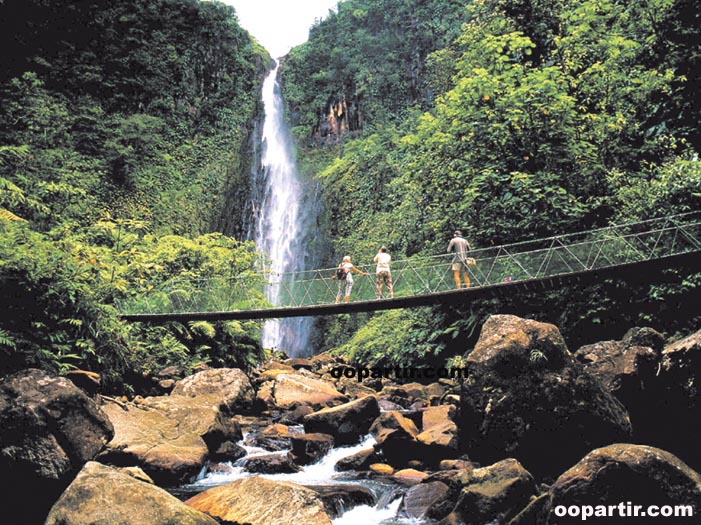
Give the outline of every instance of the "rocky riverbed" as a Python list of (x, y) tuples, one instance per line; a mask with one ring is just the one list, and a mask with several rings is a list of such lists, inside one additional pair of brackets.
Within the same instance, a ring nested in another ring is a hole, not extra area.
[[(138, 525), (175, 524), (382, 524), (508, 525), (580, 523), (582, 519), (560, 515), (559, 509), (580, 505), (615, 505), (621, 502), (689, 506), (695, 516), (674, 519), (674, 523), (697, 523), (701, 512), (701, 456), (697, 424), (701, 411), (697, 390), (701, 373), (701, 331), (670, 342), (652, 328), (633, 328), (620, 341), (605, 341), (571, 351), (555, 325), (499, 314), (486, 321), (475, 348), (466, 349), (467, 377), (463, 380), (442, 379), (429, 385), (380, 378), (357, 381), (331, 372), (344, 362), (327, 354), (268, 362), (248, 374), (238, 369), (204, 369), (191, 376), (162, 381), (163, 394), (131, 399), (111, 399), (84, 385), (85, 376), (52, 377), (38, 370), (26, 370), (0, 379), (0, 455), (3, 513), (10, 523), (65, 525), (133, 523)], [(609, 518), (591, 517), (587, 523), (617, 523)], [(640, 519), (635, 524), (666, 522)]]

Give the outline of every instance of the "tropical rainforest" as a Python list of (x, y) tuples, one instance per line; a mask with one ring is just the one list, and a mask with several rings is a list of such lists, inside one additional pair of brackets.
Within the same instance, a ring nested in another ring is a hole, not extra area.
[[(444, 252), (452, 231), (459, 227), (474, 246), (489, 246), (693, 211), (701, 209), (700, 121), (701, 15), (693, 0), (345, 0), (311, 28), (308, 41), (282, 59), (281, 84), (302, 174), (320, 186), (324, 206), (319, 229), (329, 246), (326, 263), (333, 265), (345, 252), (368, 261), (383, 243), (395, 259)], [(254, 122), (261, 115), (260, 86), (272, 59), (239, 25), (234, 9), (217, 2), (193, 0), (141, 0), (58, 2), (47, 0), (0, 0), (0, 275), (0, 375), (31, 366), (62, 373), (77, 368), (100, 372), (108, 391), (137, 393), (144, 378), (166, 366), (253, 366), (264, 357), (258, 321), (170, 323), (158, 326), (124, 322), (119, 316), (119, 303), (138, 300), (167, 280), (233, 276), (251, 269), (260, 256), (244, 235)], [(701, 313), (692, 301), (701, 286), (701, 273), (678, 267), (633, 283), (607, 279), (587, 287), (566, 287), (520, 301), (519, 313), (556, 323), (571, 342), (621, 335), (629, 327), (644, 324), (671, 335), (699, 322)], [(515, 311), (510, 301), (495, 298), (453, 309), (443, 307), (321, 318), (310, 351), (333, 348), (364, 364), (414, 364), (458, 359), (488, 313)]]

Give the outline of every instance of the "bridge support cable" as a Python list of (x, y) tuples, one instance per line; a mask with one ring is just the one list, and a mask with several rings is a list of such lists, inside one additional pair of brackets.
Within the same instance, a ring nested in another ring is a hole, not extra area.
[[(701, 211), (668, 217), (492, 247), (474, 249), (469, 254), (477, 260), (477, 265), (469, 270), (472, 286), (469, 290), (457, 290), (452, 275), (452, 254), (410, 258), (392, 262), (393, 299), (378, 299), (373, 265), (358, 265), (370, 275), (355, 278), (351, 303), (335, 304), (337, 281), (333, 278), (335, 267), (275, 275), (253, 270), (228, 278), (171, 280), (147, 293), (117, 304), (123, 318), (132, 320), (221, 318), (248, 319), (315, 315), (402, 308), (462, 300), (482, 294), (501, 293), (524, 286), (547, 286), (555, 280), (595, 273), (604, 274), (610, 270), (648, 265), (661, 261), (670, 264), (701, 253)], [(277, 304), (269, 304), (268, 296), (277, 296)], [(271, 287), (277, 287), (277, 294), (267, 294)]]

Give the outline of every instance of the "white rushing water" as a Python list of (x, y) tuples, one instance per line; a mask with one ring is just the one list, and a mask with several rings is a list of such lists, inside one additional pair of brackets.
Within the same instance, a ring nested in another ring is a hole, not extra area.
[[(260, 170), (254, 172), (254, 187), (260, 187), (259, 194), (255, 196), (254, 209), (259, 214), (255, 226), (254, 238), (257, 249), (268, 257), (272, 280), (280, 274), (301, 270), (311, 259), (306, 252), (310, 230), (309, 224), (313, 224), (317, 207), (305, 194), (305, 183), (300, 178), (295, 161), (291, 137), (284, 115), (284, 105), (277, 79), (279, 63), (264, 80), (262, 95), (265, 115), (262, 133), (262, 153)], [(269, 320), (264, 324), (261, 341), (264, 348), (273, 348), (282, 350), (292, 357), (311, 353), (306, 347), (312, 321), (304, 317), (280, 320)], [(281, 291), (280, 286), (268, 285), (267, 298), (273, 304), (279, 304)]]
[[(254, 474), (247, 472), (239, 465), (242, 461), (241, 459), (224, 471), (206, 473), (188, 488), (198, 490), (205, 490), (214, 486), (224, 485), (245, 477), (258, 476), (273, 480), (293, 482), (302, 485), (352, 484), (365, 486), (374, 492), (378, 500), (377, 505), (359, 505), (348, 510), (333, 520), (333, 525), (418, 525), (426, 522), (422, 520), (411, 519), (400, 517), (398, 513), (402, 498), (400, 494), (386, 486), (381, 486), (367, 480), (344, 480), (334, 468), (335, 464), (341, 459), (373, 446), (376, 440), (369, 434), (359, 444), (334, 448), (317, 463), (305, 466), (301, 472), (282, 474)], [(245, 437), (239, 444), (247, 450), (247, 457), (268, 454), (272, 452), (259, 448), (245, 445)], [(286, 455), (287, 450), (278, 452)]]

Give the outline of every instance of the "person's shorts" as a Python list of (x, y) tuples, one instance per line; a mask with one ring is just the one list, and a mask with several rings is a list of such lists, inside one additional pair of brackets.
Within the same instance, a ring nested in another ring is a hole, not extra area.
[(465, 264), (461, 262), (456, 262), (452, 263), (452, 269), (454, 272), (461, 271), (467, 272), (468, 268), (469, 267)]
[(388, 271), (381, 271), (376, 273), (377, 281), (379, 283), (383, 282), (389, 284), (387, 285), (391, 285), (392, 280), (391, 279), (391, 273)]

